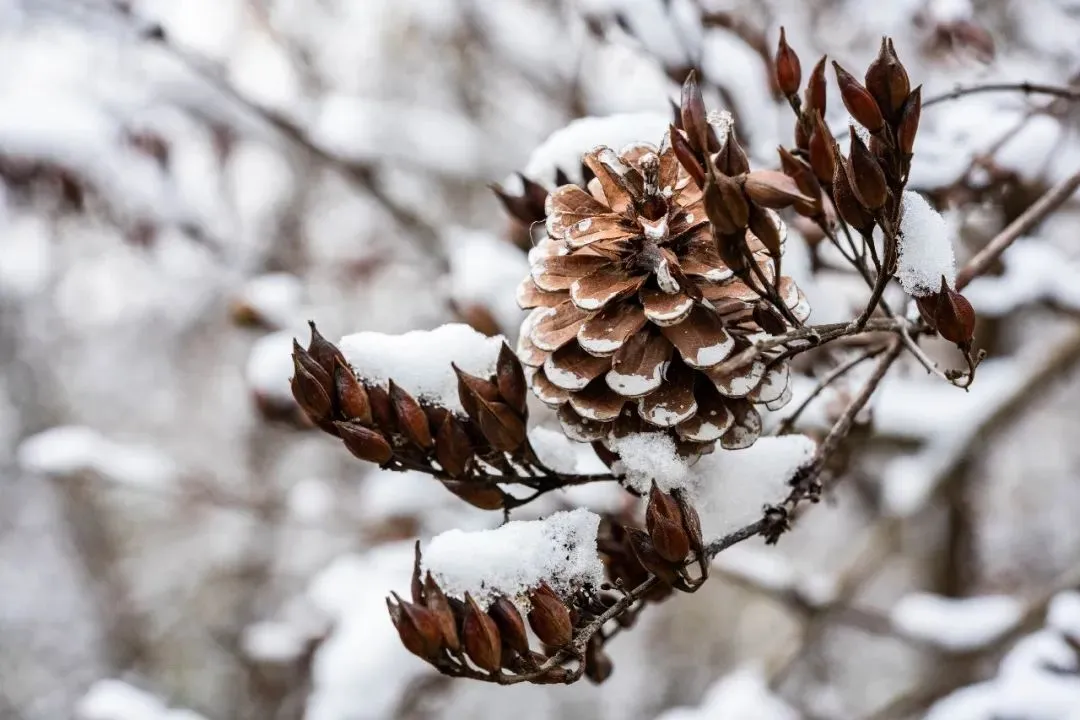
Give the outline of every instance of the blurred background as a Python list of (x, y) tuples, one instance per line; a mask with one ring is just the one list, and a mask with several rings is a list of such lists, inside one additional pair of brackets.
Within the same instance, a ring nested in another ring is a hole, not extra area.
[[(513, 292), (527, 268), (528, 231), (513, 223), (489, 185), (521, 193), (520, 173), (549, 188), (592, 144), (660, 139), (686, 71), (698, 68), (711, 106), (730, 110), (755, 167), (777, 166), (776, 146), (792, 144), (793, 116), (772, 86), (770, 62), (782, 24), (807, 73), (823, 53), (860, 75), (888, 34), (925, 102), (910, 185), (946, 212), (963, 261), (1053, 185), (1080, 171), (1080, 116), (1070, 98), (1012, 92), (979, 94), (931, 105), (925, 101), (965, 84), (1028, 81), (1068, 86), (1080, 68), (1080, 1), (1045, 0), (0, 0), (0, 719), (5, 720), (363, 720), (385, 718), (812, 718), (918, 718), (964, 686), (999, 687), (999, 660), (1027, 633), (1042, 633), (1047, 607), (1057, 607), (1052, 685), (1023, 688), (1061, 701), (1048, 710), (1033, 701), (939, 717), (1077, 719), (1079, 623), (1067, 621), (1080, 551), (1080, 412), (1080, 253), (1077, 204), (1068, 204), (1007, 252), (998, 268), (967, 291), (981, 318), (975, 342), (990, 354), (969, 394), (906, 364), (883, 387), (845, 460), (848, 479), (773, 549), (754, 543), (725, 560), (704, 590), (648, 609), (636, 629), (613, 642), (614, 676), (602, 686), (501, 688), (442, 678), (400, 646), (383, 604), (388, 590), (407, 588), (413, 541), (453, 528), (492, 528), (501, 517), (467, 507), (425, 476), (379, 472), (354, 460), (337, 442), (301, 426), (289, 390), (291, 343), (313, 319), (331, 341), (356, 330), (399, 332), (458, 320), (513, 339), (521, 319)], [(865, 286), (795, 227), (785, 263), (811, 300), (814, 323), (846, 320), (866, 301)], [(962, 642), (897, 618), (896, 602), (916, 590), (937, 599), (994, 596), (1008, 606), (1006, 630)], [(858, 384), (856, 375), (823, 398), (803, 420), (807, 433), (821, 430)], [(596, 491), (553, 498), (520, 517), (578, 504), (608, 507), (618, 498)], [(770, 498), (749, 492), (724, 511), (753, 517)], [(830, 73), (829, 124), (841, 133), (847, 121)], [(838, 358), (817, 354), (799, 369), (808, 385)], [(928, 344), (944, 367), (960, 365), (954, 349)], [(604, 139), (614, 126), (650, 136)]]

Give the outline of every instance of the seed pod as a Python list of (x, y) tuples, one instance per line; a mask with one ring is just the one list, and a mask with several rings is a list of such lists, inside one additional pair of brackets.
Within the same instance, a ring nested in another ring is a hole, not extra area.
[(811, 72), (805, 92), (805, 105), (804, 112), (811, 113), (816, 112), (823, 116), (825, 115), (827, 103), (827, 84), (825, 74), (827, 56), (822, 56)]
[(611, 674), (613, 670), (613, 665), (609, 656), (603, 652), (603, 647), (599, 635), (594, 635), (587, 647), (585, 658), (585, 676), (595, 684), (603, 683)]
[(461, 499), (473, 506), (483, 510), (500, 510), (504, 508), (507, 497), (497, 486), (484, 483), (454, 480), (443, 480), (442, 484), (451, 492)]
[(521, 363), (509, 346), (504, 342), (500, 350), (496, 365), (497, 384), (500, 395), (507, 405), (519, 415), (523, 417), (527, 414), (527, 385)]
[(897, 143), (902, 153), (909, 157), (913, 152), (913, 147), (921, 115), (921, 84), (910, 94), (901, 111), (897, 129)]
[(865, 127), (872, 133), (880, 132), (884, 124), (883, 115), (874, 98), (867, 89), (860, 84), (858, 80), (834, 61), (833, 65), (837, 78), (843, 103), (854, 119)]
[(389, 385), (389, 396), (394, 409), (394, 413), (399, 428), (408, 440), (423, 449), (432, 448), (433, 442), (426, 414), (421, 406), (412, 396), (390, 380)]
[(557, 647), (562, 647), (570, 643), (573, 638), (573, 628), (569, 611), (558, 596), (547, 584), (542, 582), (539, 588), (530, 594), (531, 608), (527, 615), (529, 624), (539, 639), (548, 646)]
[(704, 154), (708, 149), (708, 142), (709, 128), (707, 120), (707, 112), (695, 71), (691, 69), (682, 87), (680, 108), (683, 128), (686, 132), (691, 146), (697, 154)]
[(387, 390), (379, 384), (364, 385), (368, 395), (374, 426), (383, 432), (388, 434), (396, 431), (397, 427), (393, 405)]
[(782, 236), (777, 224), (769, 213), (753, 203), (750, 207), (749, 224), (749, 229), (761, 242), (772, 257), (780, 257), (782, 250), (781, 246)]
[(503, 642), (507, 647), (524, 656), (529, 652), (529, 643), (524, 621), (515, 605), (505, 597), (499, 597), (491, 605), (488, 610), (488, 614), (492, 617), (498, 628)]
[(352, 370), (339, 361), (334, 372), (334, 383), (338, 410), (344, 418), (355, 421), (364, 425), (372, 425), (371, 405), (367, 393), (356, 378)]
[(868, 68), (865, 77), (865, 85), (885, 115), (890, 118), (896, 118), (910, 92), (910, 83), (906, 70), (897, 56), (891, 40), (883, 37), (878, 55)]
[(720, 151), (716, 153), (714, 160), (715, 166), (719, 172), (734, 177), (749, 172), (750, 168), (748, 157), (739, 142), (733, 126), (729, 126), (726, 134), (722, 141)]
[(669, 126), (669, 137), (671, 141), (673, 150), (679, 163), (693, 179), (699, 188), (704, 188), (706, 180), (705, 172), (701, 164), (697, 159), (696, 154), (683, 132), (674, 126)]
[(850, 155), (851, 186), (856, 198), (869, 210), (876, 210), (884, 205), (888, 196), (887, 182), (883, 170), (856, 132), (854, 126), (849, 126), (851, 140)]
[(826, 185), (832, 185), (835, 173), (835, 160), (832, 136), (825, 124), (820, 114), (815, 113), (813, 120), (813, 130), (810, 138), (808, 151), (811, 168), (820, 182)]
[(689, 540), (683, 528), (683, 520), (678, 505), (672, 497), (660, 491), (657, 485), (653, 483), (646, 514), (646, 524), (653, 546), (660, 557), (671, 563), (681, 563), (690, 552)]
[[(307, 415), (316, 423), (328, 419), (332, 413), (332, 402), (323, 382), (309, 371), (308, 367), (321, 371), (321, 367), (315, 363), (304, 352), (304, 356), (299, 355), (296, 350), (304, 351), (294, 344), (294, 375), (290, 383), (294, 398)], [(308, 363), (302, 361), (300, 357), (307, 357)]]
[(442, 590), (428, 572), (424, 582), (424, 602), (427, 609), (431, 612), (438, 624), (442, 634), (444, 647), (455, 653), (461, 648), (455, 619), (447, 598)]
[(744, 175), (744, 190), (751, 201), (763, 207), (775, 209), (787, 208), (796, 203), (811, 203), (813, 199), (802, 194), (793, 179), (781, 172), (772, 170), (757, 170)]
[(473, 455), (472, 447), (467, 434), (460, 421), (455, 418), (452, 413), (447, 413), (438, 429), (435, 440), (435, 456), (440, 466), (452, 477), (458, 477), (464, 474)]
[(453, 362), (451, 365), (458, 379), (458, 389), (459, 399), (468, 416), (475, 418), (477, 410), (477, 398), (489, 401), (499, 401), (501, 397), (497, 385), (489, 381), (470, 374), (461, 370)]
[(510, 196), (504, 189), (497, 185), (492, 185), (491, 187), (509, 214), (523, 224), (528, 225), (537, 222), (542, 222), (545, 218), (545, 205), (548, 192), (543, 186), (518, 173), (523, 186), (523, 193), (519, 196)]
[(949, 287), (943, 275), (940, 289), (937, 294), (937, 301), (933, 325), (944, 339), (962, 346), (971, 342), (975, 328), (976, 317), (975, 312), (969, 301), (959, 293)]
[(387, 606), (402, 643), (412, 653), (426, 660), (436, 659), (441, 651), (443, 638), (441, 629), (433, 614), (425, 608), (403, 600), (394, 593), (393, 596), (397, 606), (387, 597)]
[(799, 202), (794, 204), (795, 211), (807, 217), (814, 217), (821, 213), (821, 189), (820, 184), (811, 167), (803, 160), (794, 156), (782, 146), (778, 148), (782, 171), (793, 179), (800, 192), (808, 197), (812, 198), (812, 202), (806, 203)]
[(466, 593), (465, 600), (467, 607), (463, 623), (463, 639), (466, 652), (477, 666), (489, 672), (497, 672), (501, 665), (501, 640), (498, 629), (495, 623), (479, 606), (470, 594)]
[(389, 461), (393, 455), (393, 450), (385, 438), (374, 430), (352, 422), (333, 422), (334, 426), (338, 431), (347, 449), (360, 459), (381, 465)]
[(707, 178), (704, 190), (704, 203), (707, 216), (718, 233), (726, 235), (737, 234), (746, 228), (748, 220), (749, 210), (747, 203), (737, 182), (726, 175), (710, 172)]
[(854, 194), (849, 177), (849, 169), (845, 160), (839, 152), (839, 148), (833, 148), (836, 155), (835, 172), (832, 185), (834, 204), (840, 218), (863, 236), (867, 236), (871, 234), (875, 225), (874, 219)]
[(787, 44), (785, 30), (781, 27), (777, 53), (775, 61), (775, 73), (777, 86), (785, 96), (791, 97), (797, 94), (801, 81), (801, 66), (798, 56)]
[(308, 352), (311, 356), (323, 369), (329, 378), (333, 375), (334, 369), (339, 361), (347, 365), (345, 358), (337, 347), (325, 339), (318, 331), (314, 322), (309, 321), (311, 337), (308, 348)]
[(680, 584), (680, 580), (674, 567), (659, 555), (649, 535), (640, 529), (627, 527), (626, 530), (630, 546), (635, 556), (642, 567), (670, 585)]

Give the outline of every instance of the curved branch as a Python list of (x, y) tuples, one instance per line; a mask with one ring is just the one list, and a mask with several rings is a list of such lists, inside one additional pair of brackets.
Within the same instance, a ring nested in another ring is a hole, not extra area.
[(970, 95), (998, 92), (1020, 92), (1026, 95), (1039, 94), (1062, 98), (1072, 101), (1080, 100), (1080, 89), (1029, 82), (1018, 82), (1014, 83), (992, 83), (956, 88), (950, 92), (927, 99), (921, 104), (924, 109), (931, 106)]

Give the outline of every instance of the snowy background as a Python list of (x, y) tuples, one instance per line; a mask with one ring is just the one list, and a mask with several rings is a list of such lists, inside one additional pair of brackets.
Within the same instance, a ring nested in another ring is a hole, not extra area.
[[(299, 429), (288, 388), (290, 344), (313, 318), (331, 340), (356, 331), (396, 333), (458, 321), (513, 335), (521, 317), (513, 293), (528, 264), (488, 183), (514, 184), (515, 170), (550, 185), (557, 166), (574, 176), (582, 142), (658, 141), (687, 68), (701, 69), (711, 104), (730, 109), (756, 167), (775, 167), (777, 144), (791, 144), (792, 113), (771, 93), (767, 61), (783, 24), (807, 72), (822, 52), (860, 73), (888, 33), (925, 100), (965, 84), (1026, 80), (1067, 86), (1080, 70), (1080, 3), (1065, 0), (0, 0), (0, 720), (373, 720), (383, 718), (549, 718), (754, 720), (884, 718), (1078, 720), (1080, 714), (1080, 471), (1080, 324), (1079, 204), (1068, 205), (1005, 253), (1001, 267), (965, 291), (982, 318), (975, 341), (991, 355), (967, 395), (910, 363), (893, 370), (861, 426), (844, 483), (773, 549), (754, 540), (721, 555), (707, 587), (648, 610), (637, 628), (611, 644), (616, 672), (604, 686), (502, 688), (444, 679), (401, 647), (383, 605), (387, 591), (407, 588), (414, 538), (495, 526), (500, 517), (464, 506), (427, 477), (372, 471), (324, 435)], [(910, 185), (943, 208), (963, 262), (1050, 186), (1080, 170), (1080, 113), (1067, 99), (1009, 93), (974, 95), (924, 108)], [(834, 269), (795, 228), (784, 265), (810, 297), (816, 323), (849, 319), (867, 296), (858, 278)], [(732, 471), (704, 518), (723, 527), (750, 519), (778, 495), (783, 478)], [(611, 510), (626, 496), (583, 488), (529, 507), (521, 520), (580, 505)], [(861, 378), (857, 371), (810, 408), (800, 426), (810, 434), (825, 427)], [(533, 440), (561, 462), (587, 472), (597, 459), (541, 426)], [(847, 119), (834, 93), (827, 120), (840, 133)], [(806, 394), (820, 368), (807, 363), (794, 381)], [(944, 366), (958, 363), (954, 349), (928, 344)], [(586, 120), (547, 140), (572, 119), (615, 115), (616, 122)]]

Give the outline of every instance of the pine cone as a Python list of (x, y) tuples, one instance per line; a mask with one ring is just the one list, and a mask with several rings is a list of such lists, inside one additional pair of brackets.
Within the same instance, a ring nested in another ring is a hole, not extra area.
[[(690, 455), (709, 450), (718, 439), (724, 448), (743, 448), (755, 442), (762, 427), (755, 403), (780, 407), (789, 398), (787, 363), (762, 356), (731, 374), (722, 374), (717, 367), (755, 340), (763, 331), (757, 321), (766, 311), (760, 297), (721, 260), (706, 214), (702, 189), (681, 166), (668, 136), (660, 149), (640, 142), (617, 153), (603, 146), (588, 153), (583, 162), (595, 175), (586, 188), (564, 184), (547, 197), (547, 236), (530, 253), (531, 275), (519, 286), (519, 305), (533, 309), (522, 325), (517, 353), (531, 372), (530, 386), (539, 399), (556, 409), (568, 436), (581, 441), (605, 440), (659, 428), (674, 433), (682, 452)], [(792, 279), (783, 276), (777, 286), (784, 303), (800, 321), (810, 313), (803, 297)], [(763, 273), (772, 281), (772, 260), (760, 240), (747, 230), (746, 241)], [(784, 237), (787, 228), (772, 210), (765, 211)]]

